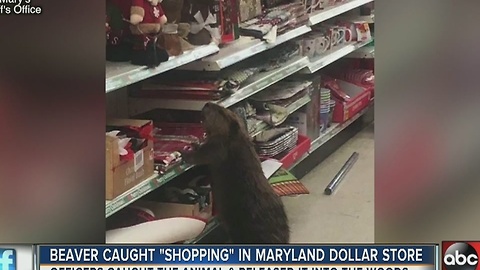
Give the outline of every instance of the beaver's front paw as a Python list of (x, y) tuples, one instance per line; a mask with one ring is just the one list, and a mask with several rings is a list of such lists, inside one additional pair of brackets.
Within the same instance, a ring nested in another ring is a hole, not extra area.
[(200, 143), (195, 143), (195, 142), (191, 144), (190, 147), (192, 150), (193, 151), (198, 151), (201, 145)]
[(193, 144), (191, 145), (183, 147), (185, 148), (181, 151), (182, 160), (187, 163), (192, 164), (194, 164), (195, 159), (194, 161), (195, 152), (198, 151), (199, 147), (199, 145), (197, 144)]
[(195, 164), (194, 159), (194, 154), (190, 152), (186, 152), (188, 153), (182, 153), (182, 160), (187, 163), (193, 165)]

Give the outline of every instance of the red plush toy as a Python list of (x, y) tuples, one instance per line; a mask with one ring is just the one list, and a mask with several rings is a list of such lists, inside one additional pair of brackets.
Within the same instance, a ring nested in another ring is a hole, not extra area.
[(167, 61), (169, 57), (166, 51), (156, 46), (157, 39), (161, 31), (162, 27), (167, 21), (167, 19), (160, 4), (161, 0), (132, 0), (130, 15), (130, 29), (135, 39), (134, 50), (132, 56), (132, 64), (138, 65), (157, 66), (162, 62)]

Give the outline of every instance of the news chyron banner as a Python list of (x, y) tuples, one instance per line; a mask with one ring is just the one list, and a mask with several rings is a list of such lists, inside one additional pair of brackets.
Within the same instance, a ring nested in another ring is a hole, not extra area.
[(391, 245), (310, 245), (260, 246), (156, 246), (151, 245), (131, 246), (98, 245), (93, 246), (39, 246), (37, 252), (38, 270), (45, 270), (429, 270), (438, 269), (438, 261), (439, 249), (437, 245), (411, 245), (407, 246)]

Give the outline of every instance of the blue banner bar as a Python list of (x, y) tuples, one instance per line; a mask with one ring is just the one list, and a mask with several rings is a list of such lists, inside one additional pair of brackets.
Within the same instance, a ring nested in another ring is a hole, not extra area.
[(316, 264), (351, 265), (435, 265), (435, 245), (411, 245), (407, 246), (391, 245), (297, 245), (275, 246), (167, 246), (143, 245), (139, 246), (125, 245), (94, 245), (90, 246), (39, 246), (38, 265), (63, 265), (76, 264), (86, 265), (113, 264), (138, 265), (142, 264), (173, 265), (273, 265), (281, 264), (308, 265)]

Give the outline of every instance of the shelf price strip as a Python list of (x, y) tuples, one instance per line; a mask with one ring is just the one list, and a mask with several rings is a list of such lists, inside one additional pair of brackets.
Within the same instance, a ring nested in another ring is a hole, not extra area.
[(166, 175), (161, 175), (155, 174), (150, 178), (145, 180), (130, 190), (121, 195), (113, 200), (106, 203), (106, 217), (110, 216), (152, 191), (161, 186), (167, 183), (182, 173), (188, 170), (194, 166), (183, 164), (165, 174)]

